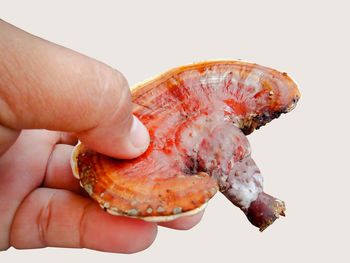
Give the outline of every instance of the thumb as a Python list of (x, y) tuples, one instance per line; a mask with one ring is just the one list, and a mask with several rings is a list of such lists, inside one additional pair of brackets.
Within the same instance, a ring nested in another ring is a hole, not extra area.
[[(6, 133), (1, 138), (7, 138), (12, 141), (20, 129), (35, 129), (40, 128), (70, 132), (74, 132), (82, 142), (95, 150), (117, 158), (134, 158), (141, 154), (147, 149), (149, 142), (149, 136), (147, 130), (137, 118), (132, 115), (132, 106), (130, 92), (127, 82), (121, 73), (99, 62), (70, 50), (36, 37), (0, 20), (0, 132)], [(0, 143), (5, 147), (9, 147), (4, 140), (0, 139)]]

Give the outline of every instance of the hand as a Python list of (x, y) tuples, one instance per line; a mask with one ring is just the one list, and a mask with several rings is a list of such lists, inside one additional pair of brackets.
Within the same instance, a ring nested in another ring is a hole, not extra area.
[[(119, 72), (99, 62), (67, 49), (31, 35), (0, 20), (0, 194), (0, 250), (4, 250), (12, 246), (19, 248), (36, 248), (49, 246), (64, 247), (82, 247), (104, 251), (130, 253), (146, 249), (153, 241), (157, 232), (157, 225), (142, 220), (110, 215), (98, 207), (97, 203), (88, 197), (72, 174), (70, 166), (70, 157), (72, 149), (78, 138), (85, 144), (97, 151), (119, 158), (133, 158), (141, 154), (148, 148), (149, 136), (145, 127), (132, 115), (130, 93), (126, 80)], [(176, 229), (187, 229), (198, 223), (202, 214), (182, 218), (160, 225)]]

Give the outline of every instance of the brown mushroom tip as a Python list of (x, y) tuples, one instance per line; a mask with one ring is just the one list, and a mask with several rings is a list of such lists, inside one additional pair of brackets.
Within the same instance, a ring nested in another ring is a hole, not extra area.
[(269, 195), (265, 193), (260, 193), (255, 201), (251, 203), (246, 214), (249, 221), (258, 228), (262, 232), (269, 226), (277, 219), (281, 216), (285, 216), (285, 212), (286, 208), (284, 202)]

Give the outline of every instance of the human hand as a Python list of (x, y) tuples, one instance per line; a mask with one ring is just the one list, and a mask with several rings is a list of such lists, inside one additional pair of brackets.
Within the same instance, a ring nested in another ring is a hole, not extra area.
[[(103, 251), (127, 253), (137, 252), (146, 248), (153, 242), (157, 232), (157, 224), (148, 222), (142, 220), (110, 215), (99, 208), (97, 204), (88, 197), (72, 174), (70, 166), (70, 157), (72, 149), (78, 138), (85, 144), (97, 151), (118, 158), (133, 158), (143, 153), (149, 144), (149, 136), (147, 130), (131, 113), (131, 100), (128, 85), (122, 74), (101, 63), (70, 50), (33, 36), (0, 20), (0, 202), (0, 250), (4, 250), (12, 246), (19, 248), (37, 248), (49, 246), (62, 247), (83, 247)], [(160, 225), (176, 229), (188, 229), (198, 223), (202, 214), (189, 217), (184, 217)]]

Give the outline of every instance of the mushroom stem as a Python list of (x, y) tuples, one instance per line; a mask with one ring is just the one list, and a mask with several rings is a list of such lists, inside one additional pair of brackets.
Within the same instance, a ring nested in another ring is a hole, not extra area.
[[(208, 173), (212, 179), (216, 182), (220, 190), (231, 202), (242, 210), (247, 216), (250, 222), (262, 231), (276, 220), (280, 215), (284, 215), (285, 206), (283, 202), (263, 192), (263, 179), (259, 169), (250, 155), (250, 147), (247, 139), (241, 130), (231, 123), (223, 121), (220, 122), (220, 118), (217, 115), (215, 118), (197, 119), (197, 121), (205, 124), (198, 128), (189, 126), (191, 132), (197, 134), (196, 140), (183, 140), (185, 149), (194, 149), (190, 155), (193, 158), (188, 158), (185, 162), (189, 171)], [(186, 129), (182, 134), (182, 138), (188, 138)]]
[(228, 177), (221, 173), (221, 178), (217, 179), (221, 191), (232, 203), (240, 208), (246, 215), (251, 223), (262, 231), (274, 222), (280, 215), (284, 216), (285, 206), (284, 202), (263, 192), (263, 181), (259, 170), (255, 163), (250, 156), (236, 162), (230, 171)]

